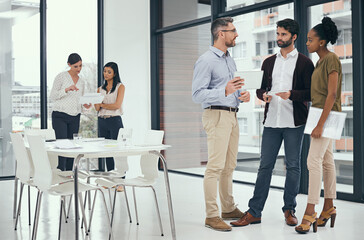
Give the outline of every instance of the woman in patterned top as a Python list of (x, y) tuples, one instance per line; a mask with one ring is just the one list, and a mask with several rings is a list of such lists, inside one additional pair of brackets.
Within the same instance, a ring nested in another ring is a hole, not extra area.
[[(108, 62), (104, 67), (103, 73), (105, 81), (103, 86), (99, 87), (97, 92), (102, 94), (105, 98), (101, 104), (95, 104), (95, 108), (98, 112), (98, 137), (105, 137), (105, 139), (117, 139), (119, 130), (123, 125), (121, 116), (123, 112), (122, 109), (122, 105), (124, 97), (125, 90), (125, 86), (121, 82), (119, 74), (118, 65), (113, 62)], [(114, 169), (114, 158), (106, 158), (107, 171), (110, 171)], [(101, 162), (99, 160), (99, 169), (103, 169), (103, 166), (100, 166)]]
[[(82, 59), (76, 52), (69, 55), (67, 63), (70, 68), (70, 70), (59, 73), (55, 78), (51, 92), (50, 97), (53, 102), (52, 121), (52, 126), (55, 131), (56, 139), (72, 139), (74, 133), (78, 133), (80, 122), (81, 104), (79, 103), (79, 99), (84, 93), (85, 85), (85, 81), (78, 76), (82, 68)], [(73, 162), (73, 158), (59, 157), (58, 168), (64, 171), (67, 170), (72, 170)], [(84, 108), (90, 108), (91, 105), (84, 104)]]

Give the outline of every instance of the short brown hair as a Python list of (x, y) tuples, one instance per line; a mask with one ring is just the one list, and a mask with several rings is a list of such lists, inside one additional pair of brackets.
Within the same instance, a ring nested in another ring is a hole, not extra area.
[(222, 17), (224, 18), (219, 18), (213, 21), (211, 25), (211, 34), (213, 35), (213, 39), (215, 42), (218, 38), (218, 32), (220, 27), (224, 27), (228, 26), (228, 24), (233, 22), (233, 18), (229, 17)]

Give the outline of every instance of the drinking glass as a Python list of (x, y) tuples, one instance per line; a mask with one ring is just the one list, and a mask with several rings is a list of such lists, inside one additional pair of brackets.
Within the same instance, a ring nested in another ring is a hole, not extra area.
[(73, 139), (76, 143), (80, 143), (81, 139), (82, 139), (82, 135), (79, 133), (74, 133), (73, 135)]

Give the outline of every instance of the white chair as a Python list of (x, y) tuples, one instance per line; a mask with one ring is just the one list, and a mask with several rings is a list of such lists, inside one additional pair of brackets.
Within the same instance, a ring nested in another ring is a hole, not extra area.
[[(48, 140), (53, 140), (56, 138), (55, 135), (55, 131), (52, 129), (25, 129), (24, 132), (25, 134), (40, 135), (45, 139)], [(13, 212), (15, 213), (16, 212), (15, 208), (16, 210), (17, 193), (18, 181), (17, 177), (15, 177), (14, 188), (14, 210)], [(56, 156), (52, 156), (50, 157), (52, 164), (52, 169), (56, 169), (58, 160), (58, 157)], [(13, 217), (14, 218), (17, 216), (14, 213)], [(16, 166), (16, 172), (17, 170), (17, 164)]]
[[(33, 228), (32, 239), (36, 239), (37, 232), (39, 220), (39, 216), (42, 197), (44, 192), (61, 197), (60, 219), (59, 226), (59, 239), (60, 237), (62, 217), (62, 212), (65, 200), (65, 196), (71, 196), (74, 192), (74, 183), (73, 179), (70, 181), (60, 184), (52, 184), (54, 175), (51, 168), (45, 146), (44, 142), (41, 136), (33, 135), (26, 135), (29, 142), (31, 155), (33, 160), (34, 168), (34, 177), (33, 181), (38, 190), (36, 209)], [(111, 229), (109, 213), (108, 212), (104, 195), (99, 187), (88, 184), (79, 182), (78, 186), (80, 207), (82, 212), (84, 227), (85, 225), (86, 235), (88, 235), (87, 230), (86, 220), (85, 213), (82, 202), (82, 193), (91, 190), (100, 190), (102, 194), (105, 208), (108, 219), (109, 234), (113, 239), (112, 229)]]
[(48, 140), (55, 140), (56, 138), (54, 129), (26, 129), (24, 130), (25, 136), (30, 135), (40, 135), (43, 139)]
[[(111, 187), (124, 186), (131, 186), (133, 190), (134, 201), (136, 217), (137, 221), (137, 225), (139, 225), (135, 192), (135, 187), (149, 187), (153, 190), (158, 217), (160, 226), (161, 236), (164, 236), (163, 231), (158, 203), (156, 194), (155, 190), (153, 186), (158, 178), (158, 156), (150, 154), (146, 154), (141, 156), (140, 163), (141, 171), (143, 175), (135, 178), (127, 179), (111, 179), (101, 178), (96, 180), (97, 184), (111, 188)], [(144, 140), (144, 144), (151, 145), (155, 145), (162, 144), (164, 133), (164, 131), (153, 130), (149, 130), (146, 134)], [(112, 214), (112, 221), (113, 217), (114, 212)]]
[[(25, 129), (24, 131), (25, 137), (25, 141), (27, 135), (39, 135), (44, 139), (47, 141), (48, 140), (55, 140), (56, 138), (55, 132), (54, 129)], [(49, 155), (49, 157), (52, 169), (57, 169), (58, 161), (58, 156), (56, 155)]]
[[(28, 207), (29, 225), (31, 225), (30, 192), (30, 186), (34, 186), (31, 179), (34, 173), (33, 169), (33, 164), (31, 160), (25, 147), (22, 135), (19, 133), (10, 133), (11, 141), (12, 141), (13, 149), (17, 165), (15, 178), (19, 179), (21, 184), (20, 189), (19, 203), (17, 208), (15, 204), (15, 209), (18, 208), (16, 214), (15, 230), (17, 230), (17, 225), (20, 213), (22, 196), (24, 185), (28, 185)], [(16, 202), (15, 197), (14, 200)]]
[[(87, 179), (88, 184), (90, 182), (90, 178), (96, 178), (117, 179), (121, 179), (126, 176), (125, 175), (129, 168), (128, 166), (127, 157), (114, 157), (115, 165), (115, 169), (107, 172), (97, 172), (93, 173), (87, 172), (86, 174), (88, 174)], [(120, 128), (118, 134), (118, 138), (117, 140), (122, 142), (126, 134), (127, 135), (131, 138), (132, 136), (132, 129), (130, 128)], [(113, 203), (111, 197), (111, 189), (106, 186), (102, 186), (107, 187), (108, 191), (109, 195), (110, 204), (112, 211), (114, 211), (116, 198), (117, 188), (115, 188)], [(126, 191), (124, 191), (125, 198), (129, 219), (130, 223), (132, 222), (128, 200)], [(87, 193), (87, 195), (85, 195), (85, 204), (86, 202), (86, 196), (89, 196), (89, 206), (91, 206), (90, 196), (91, 195)], [(91, 223), (93, 211), (91, 211), (91, 215), (90, 222)], [(83, 171), (82, 173), (85, 174)], [(83, 205), (86, 206), (86, 204)], [(113, 214), (112, 217), (113, 219)], [(89, 226), (91, 225), (90, 223)]]
[[(17, 230), (17, 226), (19, 215), (20, 215), (21, 207), (22, 196), (24, 185), (28, 185), (28, 197), (29, 225), (31, 225), (30, 212), (30, 196), (29, 192), (30, 190), (30, 186), (36, 187), (35, 186), (32, 179), (34, 174), (33, 160), (31, 156), (29, 151), (27, 151), (24, 142), (22, 135), (19, 133), (10, 133), (10, 135), (17, 164), (16, 174), (16, 178), (20, 179), (21, 185), (20, 191), (19, 202), (17, 207), (18, 209), (16, 215), (15, 230)], [(58, 171), (52, 170), (52, 184), (56, 184), (70, 180), (69, 179), (69, 175), (60, 176)]]

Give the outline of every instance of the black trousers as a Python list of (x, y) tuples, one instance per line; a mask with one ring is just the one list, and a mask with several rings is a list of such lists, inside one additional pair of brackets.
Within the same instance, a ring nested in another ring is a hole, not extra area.
[[(117, 140), (118, 134), (120, 128), (123, 128), (123, 125), (122, 120), (120, 116), (114, 116), (116, 117), (103, 118), (99, 117), (98, 120), (98, 135), (99, 137), (103, 137), (106, 139), (112, 139)], [(109, 171), (114, 169), (114, 160), (111, 156), (111, 158), (106, 158), (106, 162), (107, 170)], [(103, 170), (104, 168), (102, 159), (99, 159), (99, 170)]]
[[(78, 133), (80, 124), (80, 114), (76, 115), (77, 116), (72, 116), (62, 112), (54, 111), (52, 113), (52, 126), (55, 131), (56, 139), (73, 139), (73, 135), (74, 133)], [(70, 170), (72, 170), (74, 159), (74, 158), (59, 157), (58, 166), (57, 168), (63, 171)]]

